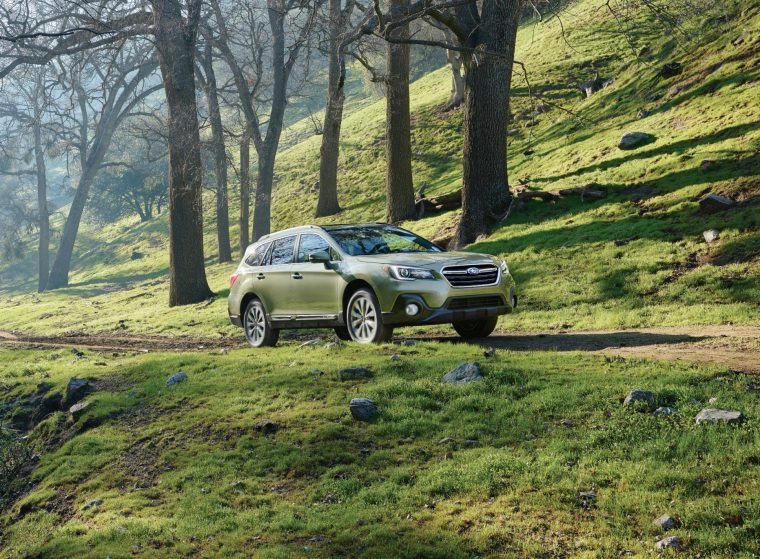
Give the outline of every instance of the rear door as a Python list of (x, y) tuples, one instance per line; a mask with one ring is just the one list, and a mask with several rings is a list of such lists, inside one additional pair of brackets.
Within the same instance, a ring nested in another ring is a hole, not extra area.
[(266, 285), (266, 298), (265, 305), (273, 320), (291, 319), (294, 315), (293, 297), (291, 292), (294, 254), (297, 235), (274, 239), (272, 248), (269, 254), (269, 261), (262, 274), (264, 278), (261, 283)]
[(314, 253), (323, 252), (328, 253), (333, 261), (339, 258), (338, 254), (323, 237), (315, 233), (306, 233), (300, 235), (297, 253), (292, 275), (293, 285), (292, 293), (293, 301), (299, 320), (329, 320), (337, 318), (340, 308), (341, 285), (345, 283), (341, 276), (331, 267), (321, 263), (315, 263), (309, 262), (309, 255)]

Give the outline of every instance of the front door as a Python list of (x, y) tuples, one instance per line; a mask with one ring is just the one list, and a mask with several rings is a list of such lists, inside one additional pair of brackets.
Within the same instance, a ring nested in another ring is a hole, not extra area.
[(341, 308), (340, 296), (342, 292), (341, 285), (345, 283), (341, 276), (327, 264), (309, 262), (309, 255), (320, 252), (328, 253), (332, 259), (338, 259), (337, 254), (323, 237), (317, 234), (307, 233), (301, 235), (292, 275), (293, 283), (292, 296), (297, 315), (299, 320), (331, 320), (337, 318)]

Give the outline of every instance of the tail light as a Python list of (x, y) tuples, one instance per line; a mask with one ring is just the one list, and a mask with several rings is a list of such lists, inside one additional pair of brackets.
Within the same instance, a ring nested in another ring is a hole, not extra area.
[(239, 278), (240, 274), (236, 273), (230, 276), (230, 288), (232, 288), (237, 280)]

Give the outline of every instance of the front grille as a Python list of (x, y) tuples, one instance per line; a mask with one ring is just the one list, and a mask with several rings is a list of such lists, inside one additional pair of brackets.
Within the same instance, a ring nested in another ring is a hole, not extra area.
[(502, 306), (504, 303), (502, 297), (497, 295), (495, 296), (458, 297), (450, 299), (448, 302), (447, 307), (452, 310), (471, 309), (491, 307)]
[(455, 287), (474, 287), (492, 285), (498, 281), (498, 268), (492, 264), (485, 264), (481, 265), (461, 266), (454, 266), (443, 268), (442, 273), (451, 285)]

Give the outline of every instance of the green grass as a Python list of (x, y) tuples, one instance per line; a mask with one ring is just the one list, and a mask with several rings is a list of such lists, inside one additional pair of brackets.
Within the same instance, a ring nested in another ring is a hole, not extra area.
[[(69, 351), (2, 351), (0, 382), (5, 399), (24, 397), (43, 380), (61, 392), (71, 375), (90, 377), (100, 390), (87, 397), (92, 409), (73, 426), (59, 411), (29, 434), (41, 455), (27, 491), (0, 518), (0, 557), (383, 557), (613, 557), (627, 550), (640, 557), (654, 556), (653, 544), (663, 536), (651, 521), (666, 512), (679, 519), (682, 526), (671, 533), (682, 537), (692, 557), (751, 557), (760, 553), (757, 463), (760, 442), (758, 398), (744, 386), (755, 379), (716, 368), (578, 354), (499, 352), (485, 359), (476, 346), (428, 343), (413, 346), (303, 348), (291, 343), (275, 349), (233, 351), (226, 355), (186, 354), (115, 355), (88, 352), (79, 360)], [(624, 409), (620, 400), (635, 386), (655, 391), (658, 404), (676, 408), (672, 417), (657, 417)], [(738, 426), (696, 426), (693, 416), (715, 396), (717, 406), (741, 410), (747, 418)], [(480, 360), (487, 378), (483, 383), (464, 386), (441, 385), (441, 375), (463, 360)], [(381, 409), (378, 420), (368, 424), (356, 422), (348, 413), (348, 400), (360, 396), (373, 398)], [(340, 367), (366, 365), (376, 374), (372, 379), (341, 383), (336, 374)], [(254, 426), (265, 418), (282, 426), (275, 435), (263, 435)], [(166, 379), (180, 369), (188, 374), (187, 382), (166, 388)], [(597, 501), (585, 509), (578, 492), (595, 490)], [(322, 363), (323, 375), (313, 375), (314, 363)], [(100, 506), (84, 509), (93, 498), (103, 500)], [(455, 445), (439, 444), (442, 437), (454, 437)], [(477, 446), (465, 447), (467, 439), (478, 440)]]
[[(567, 43), (557, 19), (524, 27), (519, 33), (517, 58), (526, 64), (535, 98), (530, 97), (521, 71), (514, 78), (512, 112), (516, 114), (547, 101), (553, 103), (532, 128), (515, 121), (509, 144), (510, 184), (526, 181), (534, 188), (552, 189), (596, 183), (609, 188), (608, 198), (590, 203), (568, 198), (554, 204), (532, 201), (517, 209), (485, 239), (468, 248), (505, 256), (518, 283), (522, 307), (499, 324), (504, 330), (555, 330), (695, 324), (757, 324), (760, 320), (760, 127), (758, 44), (760, 15), (743, 0), (719, 6), (728, 21), (717, 26), (709, 9), (683, 23), (695, 38), (679, 42), (659, 29), (640, 11), (631, 46), (620, 34), (616, 23), (596, 0), (578, 0), (562, 15)], [(127, 332), (211, 335), (238, 335), (225, 319), (226, 280), (235, 266), (214, 264), (215, 246), (214, 218), (210, 209), (205, 216), (209, 282), (219, 297), (209, 304), (168, 310), (167, 216), (142, 224), (131, 218), (103, 227), (85, 224), (79, 236), (69, 289), (36, 296), (33, 241), (24, 261), (0, 265), (0, 308), (3, 329), (52, 333), (70, 330), (111, 331), (126, 319)], [(273, 229), (312, 222), (352, 222), (384, 219), (384, 100), (362, 104), (356, 82), (344, 124), (339, 178), (342, 213), (329, 219), (314, 220), (320, 137), (287, 143), (278, 160), (273, 206)], [(448, 70), (444, 68), (420, 78), (412, 86), (414, 176), (417, 188), (424, 185), (429, 194), (448, 192), (460, 187), (462, 113), (438, 111), (448, 95)], [(708, 191), (735, 197), (740, 203), (735, 209), (708, 217), (699, 213), (697, 201)], [(617, 140), (628, 129), (652, 133), (657, 140), (635, 151), (618, 151)], [(616, 77), (615, 84), (584, 100), (574, 84), (591, 78), (596, 70), (604, 77)], [(455, 219), (454, 212), (404, 224), (430, 237)], [(661, 64), (675, 60), (683, 63), (684, 73), (668, 80), (659, 76)], [(703, 230), (714, 227), (721, 230), (721, 239), (709, 248), (702, 238)], [(304, 120), (290, 127), (294, 137), (302, 138), (310, 123)], [(720, 162), (708, 172), (699, 169), (704, 158)], [(637, 61), (632, 53), (647, 46), (652, 54)], [(146, 253), (145, 259), (130, 261), (132, 249)], [(652, 112), (647, 118), (637, 119), (639, 108)], [(748, 34), (742, 44), (731, 43), (746, 30)]]

